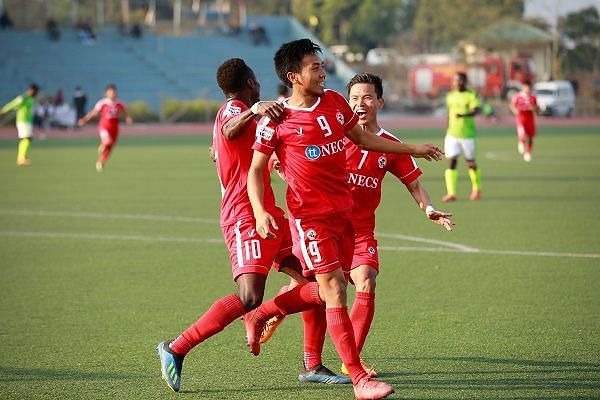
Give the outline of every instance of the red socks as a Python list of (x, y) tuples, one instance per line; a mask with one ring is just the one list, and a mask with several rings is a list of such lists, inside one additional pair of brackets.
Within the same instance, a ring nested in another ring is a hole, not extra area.
[(274, 298), (264, 302), (256, 311), (261, 313), (262, 317), (268, 319), (277, 315), (288, 315), (311, 309), (316, 305), (324, 305), (319, 296), (318, 284), (315, 282), (309, 282), (309, 283), (297, 286), (286, 292), (278, 295)]
[(327, 325), (331, 337), (339, 356), (348, 369), (350, 377), (355, 386), (361, 379), (368, 377), (361, 365), (358, 351), (356, 349), (356, 344), (354, 336), (352, 323), (348, 315), (346, 306), (339, 308), (326, 308), (326, 315)]
[(357, 350), (360, 355), (365, 342), (374, 316), (375, 308), (375, 293), (367, 292), (357, 292), (350, 316), (352, 322), (354, 335), (355, 337)]
[(176, 339), (170, 344), (170, 348), (178, 354), (185, 355), (194, 347), (205, 340), (221, 331), (228, 325), (235, 320), (245, 314), (245, 309), (239, 298), (234, 293), (218, 300), (193, 324), (189, 327)]
[(111, 153), (112, 149), (112, 146), (108, 145), (105, 145), (103, 150), (99, 158), (98, 157), (98, 162), (104, 164), (109, 157)]
[(307, 311), (302, 312), (302, 317), (304, 324), (304, 366), (306, 370), (310, 370), (322, 363), (322, 354), (327, 326), (325, 307), (315, 307)]

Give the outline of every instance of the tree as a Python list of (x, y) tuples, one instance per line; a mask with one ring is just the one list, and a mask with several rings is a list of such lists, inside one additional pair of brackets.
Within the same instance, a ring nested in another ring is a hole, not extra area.
[(422, 51), (437, 51), (449, 49), (454, 46), (460, 41), (468, 38), (483, 30), (499, 19), (508, 17), (518, 20), (522, 19), (524, 8), (524, 0), (463, 0), (459, 1), (447, 0), (420, 0), (414, 22), (414, 39), (420, 46)]
[(564, 61), (566, 69), (572, 72), (577, 70), (588, 71), (593, 71), (596, 75), (600, 69), (600, 17), (597, 8), (592, 6), (569, 14), (559, 19), (558, 24), (559, 31), (565, 40)]

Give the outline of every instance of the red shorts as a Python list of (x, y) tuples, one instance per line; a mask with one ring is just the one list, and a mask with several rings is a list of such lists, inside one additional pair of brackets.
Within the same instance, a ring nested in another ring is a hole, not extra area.
[(249, 218), (241, 220), (234, 224), (222, 227), (222, 232), (227, 246), (230, 252), (230, 256), (232, 268), (233, 279), (236, 280), (240, 275), (248, 273), (255, 273), (267, 276), (271, 267), (278, 269), (281, 261), (286, 257), (292, 255), (292, 244), (290, 232), (285, 217), (282, 216), (275, 219), (279, 227), (279, 231), (274, 231), (278, 237), (274, 239), (263, 239), (256, 232), (256, 223), (254, 218)]
[(118, 138), (119, 132), (117, 128), (117, 130), (111, 129), (107, 129), (103, 127), (100, 127), (99, 132), (99, 134), (102, 145), (109, 146), (111, 146), (115, 144)]
[(354, 248), (354, 231), (349, 211), (300, 219), (291, 218), (289, 219), (293, 245), (293, 254), (300, 260), (303, 267), (303, 275), (308, 277), (317, 274), (327, 273), (342, 267), (346, 275), (350, 270)]
[(355, 232), (355, 246), (351, 268), (353, 269), (363, 265), (368, 265), (379, 271), (379, 265), (377, 241), (374, 237), (373, 232)]
[(518, 137), (522, 139), (535, 136), (536, 132), (535, 125), (534, 123), (525, 123), (517, 122), (517, 129)]

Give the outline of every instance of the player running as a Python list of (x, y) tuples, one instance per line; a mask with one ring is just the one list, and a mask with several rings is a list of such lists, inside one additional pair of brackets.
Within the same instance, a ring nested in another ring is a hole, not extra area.
[(117, 98), (117, 87), (113, 84), (108, 84), (105, 90), (106, 97), (98, 101), (92, 110), (82, 118), (78, 120), (78, 126), (83, 126), (90, 120), (100, 114), (99, 127), (99, 134), (101, 143), (98, 149), (99, 158), (96, 163), (96, 171), (102, 172), (105, 164), (118, 140), (119, 132), (119, 123), (121, 116), (125, 116), (126, 123), (131, 126), (132, 120), (126, 109), (125, 103)]
[(18, 96), (10, 102), (0, 109), (0, 115), (16, 110), (16, 126), (19, 140), (16, 164), (19, 166), (31, 165), (31, 161), (27, 157), (32, 139), (33, 129), (33, 119), (34, 115), (33, 111), (35, 104), (35, 98), (38, 94), (39, 88), (37, 84), (31, 83), (26, 92)]
[(458, 71), (453, 78), (453, 90), (446, 95), (446, 102), (448, 113), (448, 126), (444, 144), (445, 154), (449, 161), (449, 165), (445, 172), (445, 178), (447, 193), (443, 198), (444, 202), (455, 201), (458, 173), (456, 169), (458, 156), (462, 154), (465, 158), (469, 175), (472, 185), (471, 200), (480, 200), (481, 193), (480, 170), (475, 162), (476, 148), (475, 138), (476, 134), (475, 121), (474, 116), (480, 111), (480, 102), (477, 94), (473, 91), (467, 89), (467, 74)]
[(523, 155), (523, 160), (530, 163), (533, 143), (533, 139), (536, 134), (536, 115), (538, 112), (537, 100), (536, 96), (531, 93), (531, 82), (527, 81), (523, 83), (522, 90), (514, 95), (509, 106), (513, 114), (516, 118), (516, 125), (518, 137), (518, 152)]
[(223, 63), (217, 70), (217, 82), (227, 100), (218, 112), (214, 126), (213, 139), (217, 171), (221, 186), (222, 197), (221, 210), (221, 229), (230, 254), (233, 279), (239, 287), (237, 291), (218, 300), (193, 324), (174, 340), (161, 342), (157, 349), (161, 365), (162, 376), (172, 390), (179, 391), (183, 359), (191, 349), (221, 331), (232, 322), (262, 303), (266, 279), (272, 265), (298, 281), (305, 282), (298, 259), (292, 253), (292, 245), (289, 228), (286, 224), (283, 210), (276, 206), (268, 171), (259, 176), (264, 189), (264, 206), (279, 227), (276, 239), (267, 240), (256, 233), (256, 224), (247, 191), (246, 184), (253, 153), (252, 147), (257, 127), (256, 114), (280, 122), (284, 108), (277, 102), (259, 102), (260, 85), (252, 69), (242, 59), (234, 58)]
[[(355, 238), (355, 244), (350, 276), (356, 288), (356, 295), (350, 317), (352, 322), (357, 349), (360, 354), (368, 335), (375, 310), (375, 295), (376, 279), (379, 269), (377, 242), (374, 235), (375, 221), (375, 212), (381, 200), (381, 183), (387, 172), (394, 174), (406, 187), (420, 208), (425, 211), (429, 220), (451, 231), (454, 224), (450, 218), (451, 214), (434, 210), (427, 192), (420, 182), (419, 177), (422, 173), (415, 161), (410, 155), (399, 155), (374, 152), (362, 149), (346, 138), (346, 168), (349, 174), (348, 180), (354, 202), (351, 213)], [(358, 122), (365, 132), (377, 135), (393, 141), (400, 141), (378, 125), (377, 114), (384, 104), (382, 82), (380, 77), (365, 72), (354, 76), (347, 86), (350, 106), (359, 117)], [(271, 321), (263, 335), (263, 344), (272, 334), (273, 328), (279, 324), (275, 321)], [(372, 376), (376, 376), (376, 372), (361, 359), (364, 369)], [(342, 373), (349, 374), (346, 366), (342, 364)], [(323, 333), (320, 348), (322, 350)]]
[(257, 129), (254, 155), (248, 176), (248, 192), (256, 221), (256, 231), (261, 237), (275, 239), (281, 224), (265, 207), (267, 198), (263, 179), (271, 155), (276, 152), (288, 185), (286, 197), (293, 243), (293, 253), (301, 260), (304, 276), (314, 276), (317, 282), (302, 284), (262, 304), (245, 321), (249, 345), (257, 356), (260, 351), (260, 336), (266, 322), (273, 316), (291, 314), (325, 304), (327, 326), (337, 351), (349, 371), (356, 399), (380, 399), (394, 392), (390, 385), (371, 379), (361, 365), (346, 304), (346, 277), (343, 272), (349, 272), (354, 245), (354, 235), (350, 214), (352, 201), (345, 164), (344, 137), (348, 137), (355, 143), (367, 149), (391, 153), (406, 153), (437, 160), (441, 158), (441, 150), (432, 145), (413, 146), (384, 139), (375, 135), (367, 134), (357, 125), (358, 117), (352, 110), (343, 96), (334, 91), (324, 89), (326, 73), (319, 55), (321, 48), (307, 38), (283, 44), (274, 56), (275, 68), (279, 78), (293, 89), (291, 97), (283, 103), (286, 118), (279, 124), (269, 118), (262, 118)]

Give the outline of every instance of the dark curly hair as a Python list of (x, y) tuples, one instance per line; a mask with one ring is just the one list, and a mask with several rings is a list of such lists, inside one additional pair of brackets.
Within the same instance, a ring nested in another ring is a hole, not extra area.
[(374, 86), (377, 97), (380, 100), (383, 96), (383, 91), (382, 80), (379, 76), (369, 73), (361, 73), (356, 75), (350, 80), (346, 86), (347, 91), (349, 96), (352, 87), (356, 84), (371, 84)]
[(308, 55), (313, 55), (322, 52), (320, 46), (308, 39), (300, 39), (294, 41), (288, 42), (281, 45), (281, 46), (274, 56), (275, 69), (278, 77), (286, 86), (291, 88), (292, 84), (287, 77), (287, 72), (300, 72), (301, 68), (301, 63), (304, 57)]
[(219, 87), (225, 95), (235, 93), (241, 91), (244, 87), (245, 81), (250, 78), (254, 78), (254, 74), (252, 70), (245, 62), (245, 61), (239, 58), (232, 58), (221, 64), (217, 70), (216, 77), (217, 83)]

